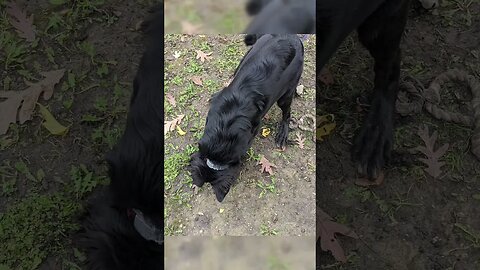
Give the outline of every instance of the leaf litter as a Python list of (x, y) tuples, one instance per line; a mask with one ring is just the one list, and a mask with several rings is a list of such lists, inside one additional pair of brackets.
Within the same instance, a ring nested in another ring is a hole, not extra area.
[(203, 82), (201, 77), (199, 76), (192, 76), (191, 78), (195, 85), (202, 86), (203, 86)]
[(262, 155), (259, 162), (258, 161), (257, 165), (261, 165), (261, 169), (260, 170), (263, 174), (263, 172), (267, 172), (269, 175), (273, 175), (273, 167), (277, 167), (276, 165), (272, 163), (263, 155)]
[(434, 131), (430, 137), (430, 132), (427, 125), (423, 125), (423, 128), (419, 128), (418, 135), (424, 142), (426, 146), (420, 146), (415, 149), (424, 154), (427, 158), (420, 158), (418, 159), (429, 167), (424, 169), (427, 173), (435, 179), (439, 178), (442, 174), (441, 167), (446, 163), (438, 160), (448, 151), (449, 144), (443, 145), (435, 150), (435, 146), (438, 135), (437, 131)]
[(179, 125), (184, 117), (184, 115), (178, 115), (177, 117), (170, 121), (165, 121), (164, 124), (164, 134), (165, 136), (168, 132), (176, 130), (177, 125)]
[(295, 141), (298, 145), (300, 149), (304, 149), (304, 144), (306, 139), (299, 133), (296, 133), (296, 136)]
[(213, 52), (208, 53), (204, 53), (204, 52), (200, 50), (196, 50), (197, 56), (196, 54), (196, 59), (200, 59), (200, 60), (202, 63), (206, 61), (204, 60), (208, 60), (210, 59)]
[(7, 7), (6, 12), (11, 16), (10, 20), (10, 24), (15, 28), (19, 36), (23, 38), (29, 42), (35, 41), (35, 32), (36, 30), (33, 24), (33, 14), (28, 17), (26, 12), (21, 10), (21, 8), (14, 2), (6, 2)]
[(39, 106), (39, 110), (41, 114), (45, 121), (41, 124), (53, 135), (57, 135), (61, 136), (65, 135), (68, 131), (69, 128), (62, 125), (57, 121), (47, 108), (40, 104), (38, 104)]
[(38, 82), (34, 83), (27, 82), (28, 88), (22, 91), (0, 91), (0, 99), (7, 99), (0, 104), (0, 135), (7, 133), (10, 123), (16, 123), (18, 118), (19, 123), (22, 124), (31, 119), (34, 109), (41, 94), (43, 93), (44, 100), (48, 100), (52, 97), (55, 85), (59, 83), (65, 72), (66, 71), (63, 69), (40, 73), (46, 78)]
[(334, 222), (332, 217), (331, 217), (321, 209), (318, 206), (316, 209), (317, 230), (316, 235), (320, 238), (321, 249), (324, 251), (330, 251), (336, 260), (342, 262), (348, 262), (344, 251), (340, 244), (339, 240), (337, 239), (336, 235), (339, 234), (353, 238), (358, 239), (358, 235), (351, 229), (344, 225)]

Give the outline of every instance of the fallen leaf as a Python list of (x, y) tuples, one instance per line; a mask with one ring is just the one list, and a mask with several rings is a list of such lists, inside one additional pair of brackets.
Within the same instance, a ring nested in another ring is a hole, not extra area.
[(295, 142), (297, 142), (297, 145), (298, 143), (300, 149), (304, 149), (304, 144), (306, 139), (304, 138), (303, 137), (300, 133), (296, 133), (296, 137)]
[(24, 38), (29, 42), (33, 42), (35, 39), (35, 27), (33, 24), (33, 14), (29, 17), (27, 17), (27, 13), (21, 10), (17, 4), (13, 2), (6, 2), (7, 8), (6, 10), (7, 14), (11, 15), (10, 23), (16, 30), (20, 37)]
[(304, 90), (304, 86), (302, 85), (298, 85), (296, 88), (296, 92), (298, 95), (302, 95)]
[(178, 59), (181, 55), (182, 54), (178, 51), (175, 51), (173, 55), (175, 59)]
[(429, 167), (424, 169), (427, 173), (435, 179), (439, 178), (442, 173), (441, 167), (446, 163), (438, 160), (446, 153), (450, 144), (446, 144), (435, 150), (434, 146), (438, 137), (437, 131), (433, 132), (432, 136), (428, 135), (430, 134), (428, 126), (424, 125), (423, 128), (420, 128), (417, 134), (424, 142), (426, 147), (420, 146), (415, 149), (424, 154), (427, 158), (420, 158), (418, 159)]
[(262, 133), (261, 133), (263, 137), (267, 137), (271, 132), (270, 128), (262, 128)]
[(197, 34), (200, 28), (200, 26), (198, 25), (194, 25), (187, 21), (184, 21), (181, 23), (182, 27), (182, 32), (183, 34), (187, 34), (191, 35), (193, 34)]
[(220, 214), (222, 214), (225, 210), (226, 209), (220, 208), (219, 211)]
[(46, 100), (50, 99), (53, 94), (54, 87), (60, 80), (63, 77), (65, 70), (62, 69), (53, 71), (40, 73), (45, 77), (43, 80), (36, 83), (31, 83), (27, 82), (28, 88), (22, 91), (0, 91), (0, 98), (6, 98), (6, 101), (0, 103), (0, 135), (7, 133), (10, 123), (16, 123), (18, 114), (18, 120), (21, 125), (31, 118), (40, 95), (43, 91), (43, 98)]
[(201, 77), (199, 76), (192, 76), (192, 78), (191, 78), (194, 83), (195, 84), (199, 86), (203, 86), (203, 82)]
[(173, 106), (171, 107), (176, 107), (176, 100), (174, 96), (170, 93), (167, 93), (166, 96), (167, 101)]
[(335, 82), (334, 81), (333, 77), (328, 68), (324, 67), (325, 68), (322, 68), (319, 74), (319, 80), (325, 84), (326, 86), (331, 85)]
[(209, 60), (211, 58), (210, 56), (213, 52), (208, 53), (204, 53), (204, 52), (200, 50), (196, 50), (197, 56), (196, 54), (196, 59), (201, 59), (199, 60), (203, 63), (205, 60)]
[(357, 239), (358, 239), (358, 235), (352, 230), (345, 225), (334, 222), (332, 218), (317, 206), (316, 210), (317, 230), (316, 235), (320, 238), (321, 249), (325, 251), (330, 251), (337, 261), (346, 263), (347, 259), (338, 239), (336, 237), (337, 234), (339, 234)]
[(276, 165), (272, 163), (268, 160), (262, 155), (261, 159), (260, 160), (257, 164), (257, 165), (261, 165), (261, 170), (259, 170), (263, 173), (264, 172), (270, 173), (268, 174), (273, 175), (273, 171), (272, 167), (277, 167)]
[(182, 130), (180, 126), (177, 125), (176, 127), (177, 133), (181, 136), (187, 135), (186, 134), (186, 132)]
[(41, 124), (53, 135), (57, 135), (61, 136), (65, 135), (68, 131), (69, 128), (64, 126), (60, 124), (48, 110), (47, 108), (40, 104), (38, 104), (40, 112), (45, 121)]
[(184, 116), (185, 115), (178, 115), (176, 118), (170, 121), (164, 121), (164, 135), (165, 135), (169, 132), (175, 130), (177, 125), (181, 122)]
[(317, 114), (316, 119), (316, 126), (317, 124), (316, 133), (316, 139), (319, 141), (323, 141), (323, 137), (330, 135), (332, 132), (336, 127), (335, 119), (333, 114), (329, 114), (325, 115), (319, 116)]

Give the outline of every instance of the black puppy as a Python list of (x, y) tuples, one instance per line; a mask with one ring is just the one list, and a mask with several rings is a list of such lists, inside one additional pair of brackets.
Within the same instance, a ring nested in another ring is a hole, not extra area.
[(203, 136), (199, 142), (199, 152), (192, 155), (189, 168), (195, 185), (200, 187), (206, 182), (210, 182), (216, 195), (217, 200), (221, 202), (238, 176), (240, 169), (241, 159), (246, 153), (259, 130), (262, 119), (276, 101), (282, 112), (282, 119), (278, 128), (275, 140), (277, 146), (283, 148), (287, 142), (291, 105), (303, 68), (303, 45), (297, 35), (264, 35), (245, 55), (234, 74), (234, 78), (230, 85), (212, 96)]
[(163, 126), (163, 95), (162, 91), (163, 55), (163, 5), (159, 5), (154, 11), (153, 19), (144, 24), (147, 41), (147, 48), (142, 58), (134, 81), (132, 94), (125, 132), (115, 148), (107, 157), (111, 182), (91, 203), (84, 224), (85, 230), (80, 239), (80, 243), (86, 252), (87, 258), (87, 268), (96, 270), (143, 269), (163, 269)]
[(314, 34), (316, 26), (315, 21), (316, 17), (315, 12), (316, 0), (250, 0), (246, 6), (247, 13), (252, 16), (255, 16), (244, 32), (248, 34), (245, 37), (245, 43), (248, 45), (253, 45), (258, 38), (263, 34)]
[(362, 127), (355, 137), (352, 152), (353, 159), (359, 162), (359, 173), (365, 175), (369, 178), (376, 178), (387, 160), (389, 159), (391, 150), (393, 146), (393, 120), (394, 110), (398, 89), (401, 59), (399, 46), (406, 22), (409, 3), (409, 0), (322, 0), (317, 2), (317, 34), (319, 38), (317, 45), (317, 68), (322, 68), (346, 36), (357, 28), (360, 41), (368, 50), (375, 61), (375, 74), (374, 89), (368, 114)]

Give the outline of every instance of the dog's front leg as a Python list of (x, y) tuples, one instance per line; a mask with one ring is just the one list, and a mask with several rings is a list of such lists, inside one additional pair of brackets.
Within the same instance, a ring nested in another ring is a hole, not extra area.
[(282, 112), (282, 118), (278, 126), (277, 133), (275, 139), (276, 146), (280, 149), (284, 150), (287, 144), (288, 140), (289, 127), (289, 123), (291, 115), (291, 105), (293, 100), (294, 92), (289, 91), (277, 101), (277, 105), (281, 108)]
[(365, 21), (358, 30), (359, 34), (359, 38), (362, 43), (369, 51), (375, 61), (375, 85), (372, 99), (370, 109), (363, 125), (355, 137), (352, 152), (353, 159), (359, 162), (359, 173), (364, 176), (366, 175), (369, 179), (376, 179), (379, 175), (383, 166), (390, 157), (390, 153), (393, 146), (393, 120), (395, 103), (397, 96), (400, 71), (400, 50), (399, 46), (404, 27), (405, 27), (408, 2), (407, 0), (398, 1), (388, 1)]

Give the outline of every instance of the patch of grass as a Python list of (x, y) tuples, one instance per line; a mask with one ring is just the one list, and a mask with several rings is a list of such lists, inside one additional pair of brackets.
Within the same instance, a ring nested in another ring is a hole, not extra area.
[(194, 145), (188, 145), (183, 152), (177, 152), (178, 148), (173, 149), (176, 153), (171, 154), (165, 159), (164, 166), (164, 174), (165, 192), (171, 189), (173, 183), (176, 178), (180, 173), (181, 169), (187, 165), (191, 154), (198, 150)]
[(93, 171), (89, 171), (83, 163), (78, 166), (72, 165), (70, 172), (71, 178), (73, 182), (73, 191), (76, 197), (76, 198), (80, 199), (91, 192), (97, 185), (102, 184), (108, 184), (108, 177), (96, 176), (94, 175)]
[(0, 58), (3, 63), (4, 69), (7, 70), (17, 68), (15, 69), (23, 68), (23, 64), (27, 61), (28, 53), (28, 47), (21, 41), (16, 38), (14, 34), (6, 31), (2, 31), (4, 32), (0, 32), (0, 47), (4, 53), (4, 56)]
[(259, 195), (259, 198), (262, 198), (265, 194), (269, 192), (274, 194), (278, 194), (277, 193), (275, 185), (275, 178), (273, 177), (271, 177), (271, 183), (266, 183), (261, 181), (257, 181), (256, 185), (261, 189), (261, 191)]
[(49, 254), (60, 255), (65, 246), (70, 245), (65, 236), (78, 229), (79, 225), (75, 222), (75, 218), (82, 209), (80, 204), (75, 200), (71, 200), (64, 194), (60, 193), (56, 193), (51, 195), (34, 195), (26, 198), (7, 209), (5, 213), (0, 214), (0, 241), (2, 244), (0, 251), (0, 264), (4, 264), (13, 269), (36, 269)]
[(262, 224), (260, 227), (260, 231), (261, 235), (266, 236), (274, 236), (278, 234), (278, 232), (277, 230), (270, 227), (268, 225)]
[(476, 248), (480, 248), (480, 232), (473, 230), (470, 226), (461, 224), (459, 223), (455, 223), (454, 226), (457, 229), (462, 233), (466, 241), (470, 242), (473, 247)]

